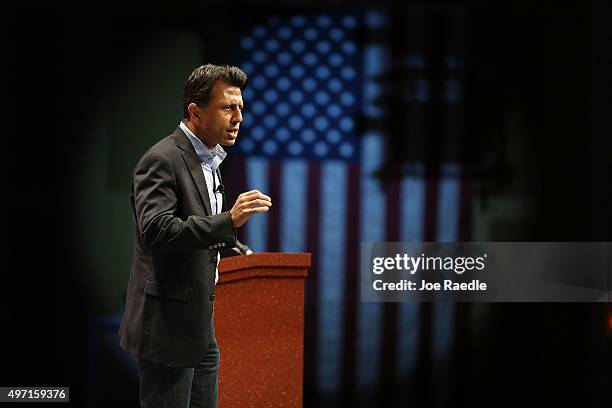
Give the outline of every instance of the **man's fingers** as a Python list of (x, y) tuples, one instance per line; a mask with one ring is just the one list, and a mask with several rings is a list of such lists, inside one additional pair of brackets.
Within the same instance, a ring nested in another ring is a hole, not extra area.
[(259, 195), (263, 195), (260, 191), (256, 190), (250, 190), (250, 191), (240, 194), (240, 197), (247, 197)]
[(264, 206), (262, 207), (258, 207), (246, 208), (241, 211), (246, 214), (260, 213), (269, 211), (269, 207), (268, 206)]
[(252, 190), (241, 194), (240, 195), (238, 199), (242, 201), (245, 201), (256, 198), (265, 199), (263, 200), (271, 201), (271, 199), (269, 196), (265, 195), (257, 190)]
[(270, 201), (262, 199), (254, 199), (249, 201), (242, 203), (241, 207), (245, 208), (249, 208), (261, 206), (265, 206), (269, 207), (273, 204)]

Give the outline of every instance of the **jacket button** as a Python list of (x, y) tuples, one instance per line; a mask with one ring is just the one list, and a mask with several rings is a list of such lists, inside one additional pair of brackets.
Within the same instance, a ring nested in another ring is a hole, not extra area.
[(217, 262), (217, 257), (212, 257), (210, 260), (210, 261), (212, 264), (216, 264)]
[(210, 296), (210, 300), (213, 301), (215, 300), (215, 294), (214, 293)]

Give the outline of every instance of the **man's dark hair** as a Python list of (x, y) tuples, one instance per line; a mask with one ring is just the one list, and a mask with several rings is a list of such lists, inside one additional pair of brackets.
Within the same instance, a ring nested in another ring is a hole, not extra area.
[(195, 69), (188, 78), (184, 86), (183, 101), (184, 118), (189, 119), (189, 113), (187, 108), (190, 103), (194, 103), (201, 107), (206, 107), (210, 99), (213, 87), (216, 81), (221, 80), (232, 86), (239, 87), (242, 91), (246, 86), (249, 77), (239, 68), (234, 66), (206, 64)]

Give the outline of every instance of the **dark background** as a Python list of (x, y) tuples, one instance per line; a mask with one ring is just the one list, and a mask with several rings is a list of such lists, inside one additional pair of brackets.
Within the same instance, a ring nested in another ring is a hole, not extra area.
[[(88, 391), (98, 393), (107, 406), (135, 406), (137, 385), (115, 365), (104, 368), (114, 374), (103, 377), (96, 390), (88, 390), (87, 375), (91, 347), (87, 324), (96, 288), (88, 283), (94, 279), (83, 258), (77, 213), (83, 210), (78, 187), (83, 152), (94, 140), (90, 130), (92, 114), (98, 109), (102, 92), (119, 78), (123, 66), (162, 28), (191, 25), (205, 37), (228, 30), (227, 25), (240, 10), (265, 10), (269, 2), (208, 7), (190, 3), (166, 7), (88, 2), (77, 6), (56, 7), (32, 3), (17, 4), (6, 17), (9, 22), (6, 84), (13, 92), (5, 101), (8, 108), (6, 140), (3, 150), (5, 223), (2, 311), (2, 352), (0, 385), (70, 385), (72, 406), (84, 406)], [(514, 232), (509, 240), (534, 241), (610, 241), (610, 134), (611, 77), (609, 11), (604, 2), (545, 5), (507, 3), (503, 5), (469, 4), (473, 60), (481, 62), (470, 74), (469, 89), (473, 94), (468, 126), (476, 130), (469, 146), (495, 152), (496, 141), (487, 138), (488, 130), (504, 126), (503, 111), (516, 107), (524, 117), (520, 169), (506, 166), (503, 150), (491, 166), (476, 162), (473, 170), (482, 176), (482, 204), (519, 171), (527, 174), (524, 193), (533, 199), (535, 215), (528, 223), (510, 226)], [(457, 328), (451, 386), (443, 391), (451, 393), (452, 406), (597, 406), (609, 398), (612, 333), (609, 304), (493, 304), (486, 334), (477, 344), (468, 343)], [(431, 406), (432, 383), (415, 377), (410, 384), (396, 384), (397, 388), (414, 387), (414, 406)], [(205, 41), (205, 56), (220, 57), (232, 44)], [(313, 406), (320, 399), (307, 383), (306, 405)], [(382, 391), (372, 404), (389, 407), (392, 401)], [(332, 2), (334, 7), (367, 7), (365, 2)], [(283, 2), (285, 9), (308, 8), (299, 2)], [(148, 119), (134, 115), (135, 121)]]

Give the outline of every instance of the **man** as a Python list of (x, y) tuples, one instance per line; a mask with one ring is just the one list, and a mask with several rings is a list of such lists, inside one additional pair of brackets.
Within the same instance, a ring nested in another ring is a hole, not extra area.
[(139, 372), (141, 407), (216, 407), (219, 354), (214, 332), (213, 314), (219, 250), (236, 246), (235, 228), (242, 226), (253, 214), (267, 212), (272, 199), (256, 190), (241, 193), (230, 211), (226, 210), (221, 177), (218, 168), (227, 154), (220, 145), (230, 146), (235, 143), (242, 118), (243, 103), (241, 93), (247, 83), (247, 75), (237, 67), (209, 65), (196, 68), (185, 82), (183, 102), (184, 118), (175, 131), (148, 150), (137, 164), (133, 174), (131, 198), (135, 227), (134, 255), (128, 284), (126, 306), (120, 330), (121, 347), (137, 359)]

